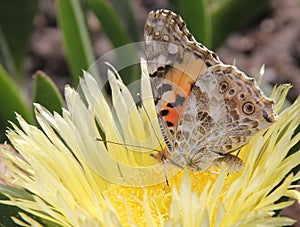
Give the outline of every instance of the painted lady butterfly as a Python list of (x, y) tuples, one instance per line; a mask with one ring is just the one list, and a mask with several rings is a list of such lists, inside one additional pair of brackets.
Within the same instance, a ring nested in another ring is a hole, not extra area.
[(187, 28), (181, 17), (168, 10), (161, 9), (150, 13), (146, 22), (144, 34), (147, 61), (155, 104), (161, 129), (166, 146), (166, 150), (157, 156), (159, 156), (182, 168), (186, 166), (195, 171), (204, 171), (213, 165), (219, 166), (223, 161), (228, 168), (229, 173), (241, 170), (243, 163), (241, 159), (231, 153), (235, 151), (247, 143), (250, 137), (259, 131), (266, 128), (276, 120), (276, 113), (274, 112), (272, 100), (266, 98), (256, 84), (254, 79), (248, 77), (234, 66), (222, 63), (216, 54), (197, 42)]

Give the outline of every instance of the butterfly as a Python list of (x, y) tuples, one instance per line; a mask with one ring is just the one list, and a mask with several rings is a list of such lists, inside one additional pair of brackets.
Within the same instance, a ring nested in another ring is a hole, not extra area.
[(265, 96), (257, 85), (254, 79), (247, 76), (235, 66), (222, 63), (218, 56), (196, 40), (188, 30), (185, 23), (180, 16), (171, 11), (164, 9), (150, 12), (146, 21), (144, 30), (145, 46), (145, 51), (153, 95), (160, 127), (164, 141), (167, 148), (156, 156), (163, 160), (168, 160), (175, 165), (182, 168), (187, 167), (196, 171), (206, 171), (212, 166), (220, 166), (223, 162), (227, 168), (228, 172), (239, 172), (243, 167), (243, 161), (231, 153), (244, 146), (255, 133), (268, 127), (276, 120), (277, 116), (274, 110), (273, 101)]

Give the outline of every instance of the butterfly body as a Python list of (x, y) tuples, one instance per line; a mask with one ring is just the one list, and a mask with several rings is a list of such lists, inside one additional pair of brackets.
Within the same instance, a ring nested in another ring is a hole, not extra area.
[(186, 166), (197, 171), (204, 171), (213, 165), (219, 165), (223, 161), (227, 166), (229, 171), (235, 172), (242, 168), (243, 162), (237, 157), (230, 154), (246, 144), (255, 133), (267, 127), (276, 120), (276, 114), (273, 109), (273, 102), (264, 96), (262, 92), (256, 85), (254, 79), (248, 77), (234, 66), (223, 64), (219, 59), (217, 55), (196, 41), (187, 29), (182, 18), (169, 10), (159, 10), (149, 14), (145, 27), (146, 54), (151, 84), (161, 130), (167, 149), (160, 156), (166, 158), (176, 165), (182, 168)]

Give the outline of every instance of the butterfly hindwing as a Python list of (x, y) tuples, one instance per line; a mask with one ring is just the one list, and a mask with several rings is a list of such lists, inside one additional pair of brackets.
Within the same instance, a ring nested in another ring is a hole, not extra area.
[[(178, 165), (183, 166), (187, 165), (194, 169), (201, 171), (205, 170), (219, 158), (223, 158), (230, 153), (245, 145), (256, 132), (265, 128), (275, 121), (276, 117), (273, 111), (273, 102), (264, 96), (261, 91), (255, 84), (254, 80), (248, 77), (235, 67), (227, 65), (221, 64), (208, 68), (204, 74), (198, 77), (192, 90), (184, 112), (178, 126), (175, 136), (173, 161)], [(230, 154), (229, 162), (233, 163), (233, 158)], [(241, 162), (237, 158), (234, 160), (240, 164)], [(188, 157), (182, 160), (182, 156)]]

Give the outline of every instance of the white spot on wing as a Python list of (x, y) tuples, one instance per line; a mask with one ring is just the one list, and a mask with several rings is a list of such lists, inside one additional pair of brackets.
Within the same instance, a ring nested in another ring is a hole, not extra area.
[(165, 41), (169, 41), (169, 36), (165, 35), (163, 36), (165, 37), (163, 37)]
[(175, 95), (174, 91), (170, 91), (163, 93), (162, 98), (162, 100), (163, 100), (167, 102), (171, 102), (169, 103), (175, 102), (176, 98), (176, 93)]
[(168, 50), (170, 54), (176, 54), (178, 51), (178, 46), (172, 43), (171, 42), (168, 46)]

